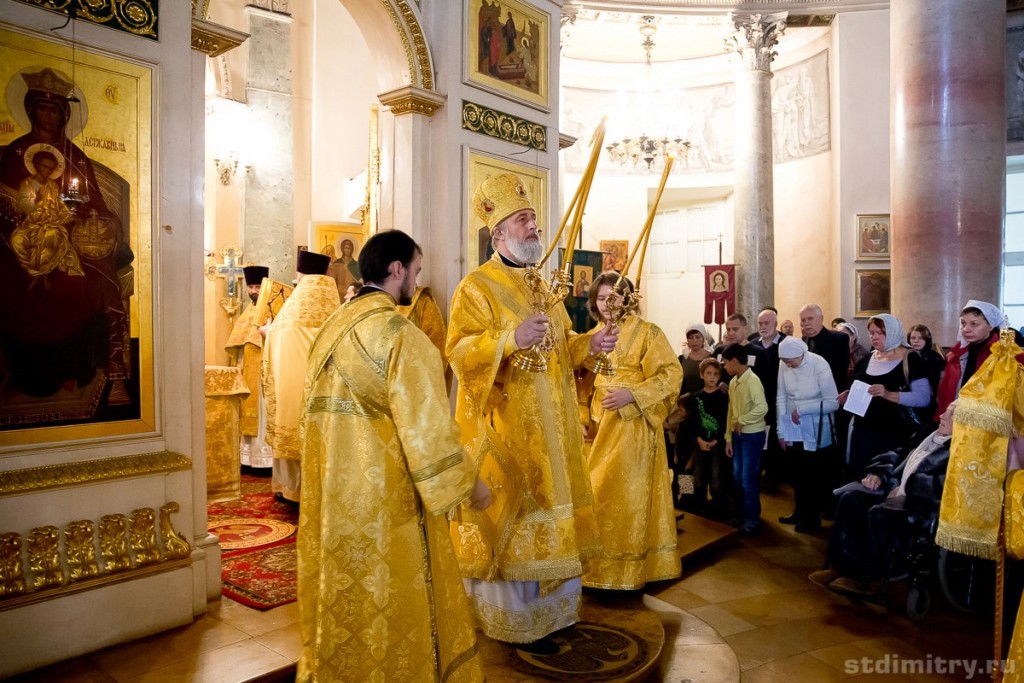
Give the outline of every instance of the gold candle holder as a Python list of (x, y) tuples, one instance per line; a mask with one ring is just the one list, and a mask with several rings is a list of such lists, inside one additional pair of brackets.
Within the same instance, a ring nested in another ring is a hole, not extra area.
[[(640, 294), (635, 291), (623, 294), (622, 289), (622, 278), (619, 279), (605, 303), (609, 313), (609, 328), (616, 328), (624, 317), (632, 313), (636, 313), (639, 309)], [(593, 356), (588, 357), (584, 362), (584, 366), (590, 371), (607, 376), (614, 376), (616, 372), (612, 359), (603, 351)]]
[[(554, 273), (550, 284), (545, 281), (537, 265), (527, 265), (525, 276), (526, 283), (530, 290), (531, 306), (534, 315), (548, 312), (563, 301), (570, 291), (571, 275), (571, 265), (567, 264), (561, 270)], [(511, 363), (515, 368), (530, 372), (546, 372), (548, 355), (554, 347), (554, 336), (552, 324), (549, 319), (544, 337), (540, 342), (526, 349), (520, 349), (512, 354)]]

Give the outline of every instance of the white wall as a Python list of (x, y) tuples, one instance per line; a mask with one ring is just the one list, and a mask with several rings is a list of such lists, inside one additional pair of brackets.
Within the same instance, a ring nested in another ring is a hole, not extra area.
[[(345, 183), (367, 168), (369, 142), (368, 131), (371, 105), (377, 102), (378, 86), (375, 60), (363, 35), (349, 13), (338, 0), (316, 0), (314, 7), (312, 74), (311, 221), (355, 221), (343, 211)], [(305, 226), (296, 226), (297, 230), (305, 230)]]
[[(806, 303), (820, 303), (828, 319), (835, 317), (837, 294), (835, 230), (832, 218), (832, 152), (825, 153), (774, 165), (775, 290), (775, 305), (779, 312), (779, 320), (791, 319), (798, 325), (798, 310)], [(743, 312), (749, 316), (756, 316), (757, 312)]]
[[(839, 311), (825, 311), (826, 320), (839, 315), (853, 321), (854, 307), (854, 273), (856, 266), (856, 214), (890, 213), (890, 114), (889, 11), (838, 13), (833, 23), (833, 140), (835, 159), (833, 185), (837, 200), (833, 212), (833, 228), (838, 239), (839, 268), (834, 270), (833, 290), (839, 293)], [(866, 319), (857, 319), (857, 325), (866, 340)], [(869, 267), (888, 267), (888, 262), (872, 262)]]

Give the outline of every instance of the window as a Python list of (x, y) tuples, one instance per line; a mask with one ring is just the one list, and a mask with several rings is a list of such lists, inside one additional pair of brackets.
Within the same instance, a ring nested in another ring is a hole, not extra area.
[(648, 273), (652, 275), (678, 275), (684, 270), (682, 240), (683, 227), (681, 211), (675, 209), (657, 213), (652, 228), (651, 235), (646, 254), (646, 258), (650, 264)]
[(677, 275), (686, 272), (696, 272), (704, 265), (719, 263), (719, 245), (724, 229), (724, 202), (661, 211), (656, 215), (647, 252), (647, 259), (650, 264), (649, 274)]
[(1018, 328), (1024, 324), (1024, 166), (1011, 166), (1007, 175), (1006, 198), (1006, 217), (1004, 225), (1004, 249), (1003, 294), (1004, 310), (1012, 327)]

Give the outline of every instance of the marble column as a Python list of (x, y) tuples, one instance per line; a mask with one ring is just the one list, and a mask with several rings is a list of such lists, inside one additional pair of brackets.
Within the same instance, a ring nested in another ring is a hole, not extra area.
[(771, 63), (776, 53), (773, 49), (784, 31), (787, 12), (768, 14), (733, 14), (732, 19), (736, 30), (726, 41), (726, 46), (740, 54), (742, 62), (736, 78), (734, 261), (737, 265), (736, 292), (737, 311), (752, 319), (766, 306), (774, 303), (773, 149), (770, 81), (772, 77)]
[(1006, 3), (1001, 0), (903, 0), (891, 4), (891, 137), (892, 311), (907, 325), (923, 322), (931, 327), (936, 341), (947, 346), (955, 341), (960, 307), (970, 298), (1000, 303), (1003, 221), (1005, 201), (1005, 81)]
[(289, 283), (295, 276), (296, 240), (294, 234), (293, 194), (294, 190), (293, 114), (291, 48), (292, 19), (291, 15), (250, 5), (244, 8), (249, 20), (249, 51), (246, 88), (251, 139), (243, 153), (243, 162), (251, 163), (244, 180), (242, 247), (245, 261), (268, 266), (272, 278)]

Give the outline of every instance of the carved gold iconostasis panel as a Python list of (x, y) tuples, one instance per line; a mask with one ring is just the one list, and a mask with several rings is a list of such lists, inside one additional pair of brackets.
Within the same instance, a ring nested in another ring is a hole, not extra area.
[(0, 308), (0, 447), (145, 433), (155, 431), (152, 287), (152, 70), (147, 66), (95, 53), (78, 46), (16, 31), (0, 24), (0, 192)]

